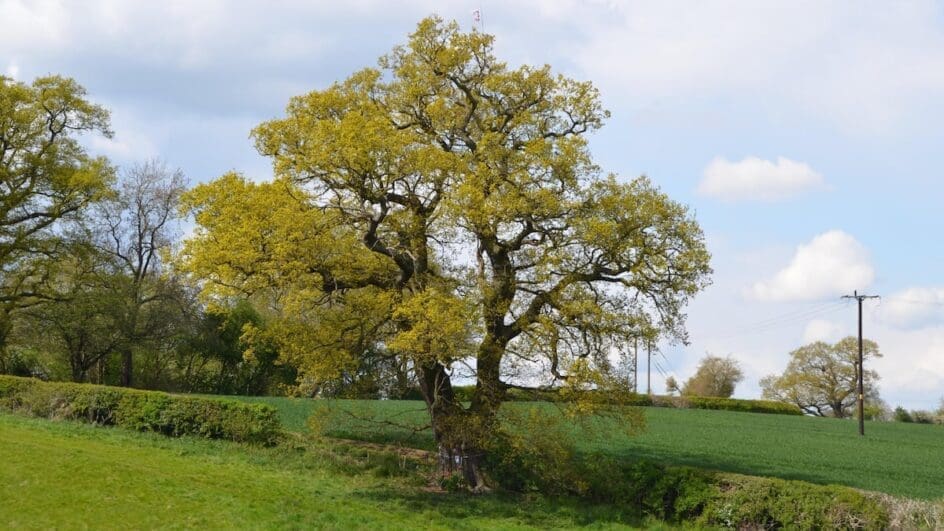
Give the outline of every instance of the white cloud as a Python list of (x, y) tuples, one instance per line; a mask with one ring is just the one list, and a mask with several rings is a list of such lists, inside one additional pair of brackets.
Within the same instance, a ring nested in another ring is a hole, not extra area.
[(111, 123), (114, 134), (113, 138), (106, 138), (95, 134), (85, 138), (92, 153), (105, 155), (119, 163), (137, 162), (147, 159), (157, 157), (160, 153), (157, 140), (159, 136), (167, 136), (154, 124), (147, 124), (134, 110), (122, 105), (118, 105), (105, 102), (105, 107), (111, 109)]
[(697, 189), (699, 194), (728, 201), (754, 200), (761, 201), (776, 201), (793, 197), (807, 191), (824, 188), (824, 178), (807, 164), (779, 156), (775, 162), (754, 157), (748, 157), (738, 162), (732, 162), (720, 157), (715, 157), (704, 170), (704, 177)]
[(905, 407), (928, 409), (936, 407), (938, 402), (944, 395), (944, 326), (915, 330), (903, 330), (866, 323), (865, 336), (877, 341), (884, 357), (873, 362), (873, 366), (882, 377), (880, 384), (883, 396), (887, 398), (891, 404), (903, 403)]
[[(793, 116), (799, 111), (855, 132), (885, 131), (903, 119), (922, 121), (944, 87), (944, 28), (940, 26), (941, 6), (933, 0), (922, 0), (892, 9), (861, 9), (854, 4), (804, 0), (751, 3), (722, 0), (689, 4), (627, 0), (526, 0), (488, 6), (483, 13), (487, 31), (497, 34), (501, 56), (541, 64), (551, 56), (557, 68), (601, 85), (607, 105), (641, 111), (661, 102), (690, 118), (692, 107), (722, 97), (736, 106), (748, 101), (773, 115)], [(252, 71), (260, 65), (272, 70), (284, 65), (297, 73), (307, 73), (315, 62), (329, 63), (338, 56), (349, 57), (352, 65), (367, 64), (386, 51), (421, 17), (435, 12), (471, 26), (470, 6), (423, 0), (403, 1), (393, 10), (381, 0), (353, 0), (338, 3), (295, 0), (277, 3), (246, 0), (223, 0), (153, 2), (25, 0), (0, 0), (0, 51), (23, 58), (23, 68), (33, 72), (35, 61), (71, 57), (183, 71)], [(223, 88), (231, 84), (229, 77), (219, 76)], [(356, 33), (360, 42), (353, 47), (349, 35)]]
[(884, 298), (874, 312), (877, 318), (882, 322), (894, 327), (906, 329), (916, 329), (944, 323), (944, 288), (926, 287), (913, 287), (901, 291)]
[[(657, 98), (685, 102), (720, 96), (733, 98), (739, 105), (748, 100), (776, 112), (800, 112), (851, 133), (883, 133), (906, 120), (921, 122), (923, 108), (937, 104), (934, 99), (944, 87), (944, 31), (941, 27), (941, 6), (933, 0), (921, 0), (891, 9), (864, 9), (851, 2), (791, 1), (742, 2), (723, 0), (680, 5), (675, 2), (618, 2), (605, 17), (589, 18), (590, 27), (571, 45), (573, 60), (610, 95), (629, 94), (636, 103), (645, 105)], [(584, 23), (585, 17), (573, 16)]]
[(820, 319), (814, 319), (807, 324), (803, 334), (803, 343), (807, 344), (818, 341), (835, 342), (843, 337), (849, 332), (838, 324), (828, 320)]
[(840, 230), (832, 230), (817, 236), (807, 244), (798, 247), (789, 265), (774, 275), (771, 279), (755, 283), (747, 294), (754, 299), (765, 301), (792, 301), (817, 300), (838, 296), (868, 287), (874, 279), (874, 272), (867, 249), (852, 236)]

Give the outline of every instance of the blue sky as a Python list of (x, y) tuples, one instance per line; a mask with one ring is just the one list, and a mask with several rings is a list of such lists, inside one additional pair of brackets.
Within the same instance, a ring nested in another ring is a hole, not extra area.
[[(663, 345), (662, 369), (685, 379), (705, 352), (736, 357), (748, 375), (737, 396), (759, 396), (758, 378), (783, 368), (789, 351), (813, 339), (833, 340), (855, 332), (855, 307), (838, 303), (840, 294), (856, 289), (884, 296), (866, 312), (866, 334), (878, 342), (886, 356), (875, 364), (887, 402), (913, 408), (934, 408), (944, 393), (944, 248), (941, 244), (944, 152), (944, 12), (938, 2), (721, 1), (657, 2), (582, 1), (384, 2), (379, 0), (250, 2), (240, 1), (169, 2), (0, 0), (0, 73), (24, 80), (52, 72), (74, 77), (113, 112), (114, 140), (90, 140), (90, 148), (124, 165), (156, 155), (181, 168), (194, 182), (210, 180), (233, 168), (262, 180), (270, 175), (268, 162), (254, 153), (247, 134), (259, 122), (279, 115), (290, 96), (323, 87), (368, 64), (403, 40), (421, 17), (434, 13), (472, 27), (472, 10), (481, 9), (485, 30), (496, 35), (497, 54), (511, 63), (549, 64), (569, 76), (596, 82), (613, 116), (591, 144), (602, 167), (627, 178), (644, 173), (697, 213), (714, 255), (715, 282), (689, 309), (690, 346)], [(661, 392), (664, 379), (656, 372), (654, 388)]]

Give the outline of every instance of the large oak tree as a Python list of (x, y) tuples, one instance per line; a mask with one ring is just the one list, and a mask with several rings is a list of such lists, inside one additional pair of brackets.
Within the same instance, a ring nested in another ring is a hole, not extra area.
[[(313, 308), (356, 308), (332, 313), (338, 334), (300, 345), (298, 352), (309, 360), (300, 367), (310, 377), (329, 376), (364, 348), (356, 340), (381, 341), (384, 353), (406, 361), (418, 379), (444, 463), (457, 463), (471, 487), (484, 486), (482, 459), (501, 432), (498, 411), (510, 387), (536, 383), (561, 387), (563, 396), (596, 401), (614, 412), (612, 390), (626, 389), (613, 370), (613, 358), (633, 337), (659, 335), (685, 341), (684, 306), (707, 283), (710, 269), (702, 232), (688, 210), (662, 193), (645, 177), (626, 182), (602, 173), (592, 160), (586, 137), (608, 117), (592, 84), (554, 74), (549, 67), (510, 67), (493, 56), (491, 35), (460, 32), (457, 25), (430, 18), (422, 21), (406, 43), (380, 59), (379, 68), (367, 68), (334, 85), (291, 99), (285, 117), (262, 124), (253, 132), (259, 151), (273, 160), (277, 179), (269, 191), (290, 199), (262, 201), (268, 208), (253, 208), (231, 223), (219, 222), (235, 189), (257, 187), (231, 174), (226, 182), (197, 187), (189, 199), (199, 225), (183, 256), (185, 269), (212, 280), (207, 289), (261, 291), (279, 295), (287, 285)], [(460, 368), (476, 382), (470, 404), (459, 402), (451, 385)], [(222, 243), (228, 241), (246, 252), (237, 254)]]
[(63, 245), (64, 223), (75, 219), (89, 205), (107, 195), (114, 172), (105, 159), (90, 157), (78, 140), (81, 134), (111, 135), (108, 111), (87, 100), (85, 90), (73, 80), (56, 76), (40, 77), (28, 85), (0, 75), (0, 370), (3, 362), (2, 354), (12, 327), (13, 314), (22, 308), (32, 306), (48, 298), (42, 287), (53, 275), (57, 260), (68, 248)]

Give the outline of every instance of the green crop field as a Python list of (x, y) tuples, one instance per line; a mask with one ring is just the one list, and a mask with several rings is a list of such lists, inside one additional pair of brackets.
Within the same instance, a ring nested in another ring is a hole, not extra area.
[[(608, 438), (603, 444), (588, 440), (583, 443), (583, 450), (598, 450), (628, 458), (642, 458), (667, 463), (749, 474), (804, 480), (822, 484), (839, 484), (913, 498), (936, 499), (944, 496), (944, 426), (875, 422), (866, 424), (867, 437), (859, 438), (853, 421), (805, 417), (704, 410), (645, 408), (647, 420), (647, 430), (635, 437)], [(409, 401), (327, 401), (281, 398), (257, 398), (278, 408), (288, 429), (304, 431), (307, 418), (320, 407), (327, 407), (337, 414), (328, 415), (324, 432), (332, 436), (381, 442), (393, 442), (421, 448), (432, 448), (432, 436), (428, 431), (415, 434), (407, 428), (375, 423), (365, 419), (385, 420), (408, 426), (422, 426), (427, 421), (422, 402)], [(527, 404), (516, 403), (510, 407), (531, 407)]]
[(67, 422), (55, 422), (0, 414), (0, 529), (138, 529), (159, 528), (244, 529), (510, 529), (591, 527), (600, 529), (659, 524), (653, 521), (639, 522), (611, 507), (591, 506), (572, 500), (548, 500), (540, 497), (480, 496), (426, 492), (420, 473), (391, 474), (388, 460), (361, 454), (326, 459), (324, 452), (288, 447), (266, 449), (234, 443), (189, 439), (176, 439)]

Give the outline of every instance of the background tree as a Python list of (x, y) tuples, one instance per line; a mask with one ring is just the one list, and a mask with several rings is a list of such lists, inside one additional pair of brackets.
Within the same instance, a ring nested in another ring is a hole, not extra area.
[(177, 351), (181, 381), (186, 391), (229, 395), (230, 394), (259, 395), (278, 394), (278, 385), (292, 384), (295, 376), (293, 368), (278, 364), (278, 345), (264, 334), (266, 324), (264, 318), (247, 299), (239, 299), (233, 305), (226, 307), (218, 305), (205, 311), (196, 325), (194, 332), (183, 341)]
[(50, 372), (48, 376), (80, 382), (105, 383), (106, 365), (112, 355), (118, 351), (122, 341), (119, 328), (120, 316), (120, 299), (114, 285), (121, 282), (106, 265), (105, 257), (80, 241), (70, 246), (69, 256), (61, 259), (55, 273), (44, 288), (49, 301), (22, 310), (21, 330), (16, 336), (17, 343), (25, 343), (43, 352)]
[(670, 375), (666, 380), (666, 391), (668, 394), (681, 393), (680, 387), (675, 377)]
[(706, 355), (700, 362), (695, 374), (687, 380), (680, 390), (681, 395), (712, 397), (722, 397), (727, 398), (733, 395), (736, 385), (745, 378), (738, 362), (730, 357), (723, 358), (718, 356)]
[[(764, 398), (794, 403), (808, 414), (844, 418), (852, 415), (857, 396), (856, 369), (858, 350), (858, 339), (850, 336), (833, 345), (823, 342), (816, 342), (790, 352), (790, 360), (784, 373), (778, 376), (772, 375), (760, 380)], [(867, 403), (878, 399), (878, 390), (875, 383), (880, 377), (874, 370), (866, 370), (863, 375)], [(865, 340), (863, 346), (863, 358), (866, 362), (881, 356), (877, 342)]]
[(43, 283), (50, 278), (50, 270), (64, 251), (61, 235), (64, 223), (75, 220), (85, 208), (108, 193), (113, 172), (106, 160), (89, 156), (77, 139), (82, 133), (96, 133), (110, 138), (109, 115), (105, 109), (88, 101), (85, 90), (73, 80), (56, 76), (40, 77), (28, 85), (0, 75), (0, 371), (3, 367), (4, 353), (13, 324), (14, 314), (21, 308), (32, 306), (44, 300)]
[[(611, 355), (631, 339), (656, 330), (671, 339), (685, 341), (683, 306), (707, 283), (710, 270), (702, 232), (686, 208), (670, 200), (645, 177), (624, 183), (600, 174), (587, 149), (586, 134), (600, 127), (608, 114), (602, 108), (594, 86), (552, 74), (549, 66), (509, 68), (492, 54), (492, 37), (432, 18), (424, 20), (406, 44), (380, 60), (381, 69), (365, 69), (328, 88), (291, 99), (285, 118), (264, 123), (253, 132), (260, 152), (273, 158), (275, 173), (297, 199), (292, 207), (315, 224), (289, 235), (305, 241), (302, 259), (285, 261), (300, 251), (281, 253), (272, 234), (261, 234), (272, 252), (219, 260), (219, 241), (239, 239), (251, 225), (284, 225), (275, 212), (234, 225), (201, 226), (186, 249), (184, 268), (208, 270), (209, 292), (256, 286), (297, 274), (310, 287), (303, 300), (308, 309), (370, 307), (371, 335), (384, 339), (382, 351), (401, 359), (414, 371), (426, 403), (444, 466), (459, 462), (467, 483), (476, 489), (484, 485), (483, 458), (503, 435), (497, 412), (520, 364), (543, 367), (542, 384), (562, 387), (561, 395), (577, 402), (583, 416), (595, 410), (621, 415), (627, 410), (613, 406), (626, 382), (614, 376)], [(349, 350), (337, 342), (306, 342), (304, 373), (314, 379), (335, 378), (351, 359), (374, 349)], [(199, 224), (226, 207), (225, 196), (205, 189), (195, 190), (194, 206)], [(476, 385), (468, 406), (452, 390), (452, 371), (463, 365), (472, 369)], [(342, 309), (335, 317), (359, 316), (343, 329), (355, 340), (366, 324), (360, 313)]]
[(186, 181), (180, 170), (172, 170), (160, 161), (149, 161), (132, 167), (121, 174), (114, 197), (100, 205), (94, 229), (96, 246), (109, 256), (122, 281), (120, 302), (121, 318), (118, 324), (124, 339), (121, 349), (122, 366), (121, 385), (132, 386), (134, 369), (133, 354), (136, 349), (156, 350), (161, 347), (157, 343), (174, 335), (174, 302), (180, 302), (180, 289), (172, 278), (162, 274), (162, 254), (169, 253), (176, 235), (180, 196), (186, 189)]

